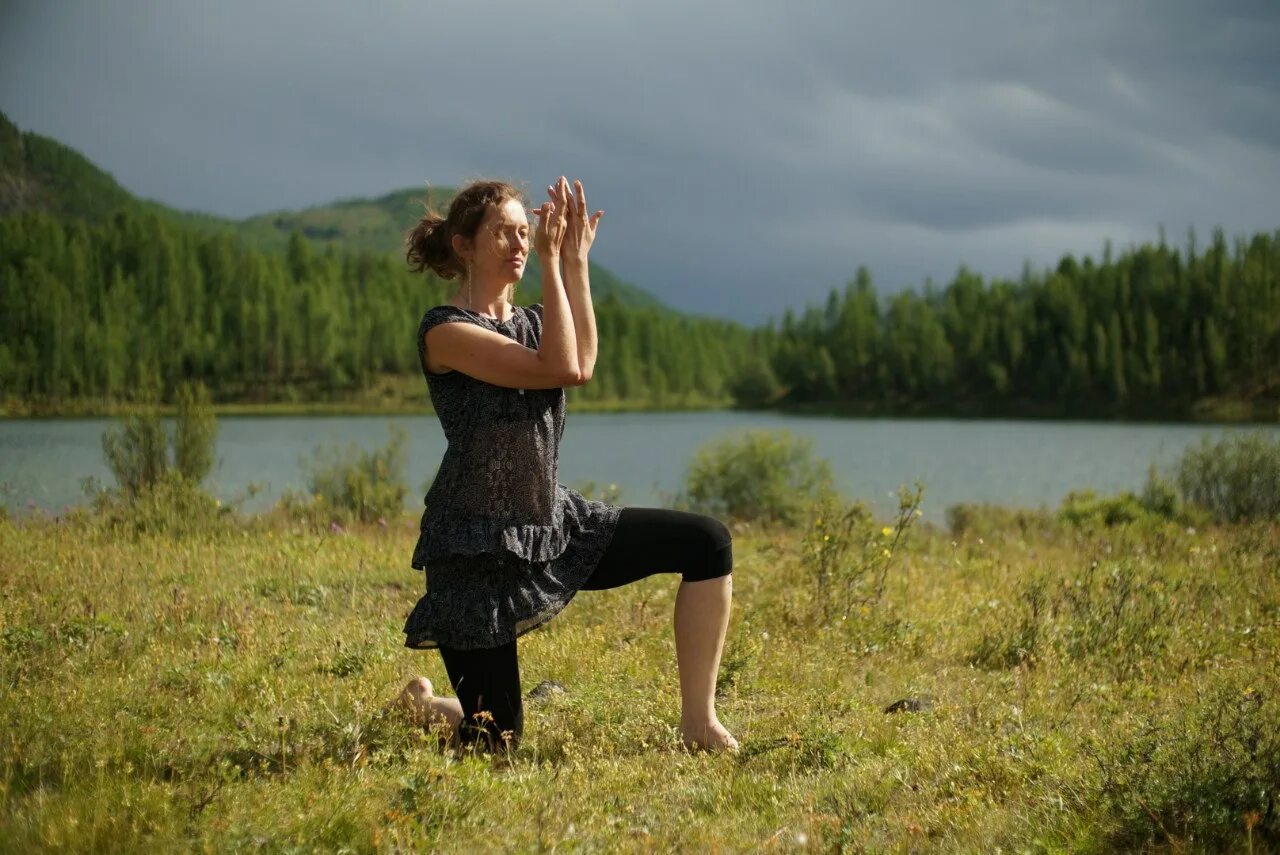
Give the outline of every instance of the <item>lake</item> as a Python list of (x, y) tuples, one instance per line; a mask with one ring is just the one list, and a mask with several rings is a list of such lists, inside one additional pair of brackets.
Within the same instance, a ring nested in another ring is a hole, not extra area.
[[(1106, 492), (1141, 488), (1149, 463), (1167, 464), (1206, 434), (1258, 430), (1280, 438), (1280, 426), (922, 419), (860, 419), (720, 411), (670, 413), (568, 414), (558, 480), (572, 487), (587, 481), (620, 486), (622, 505), (660, 505), (682, 486), (687, 464), (697, 446), (724, 434), (744, 429), (786, 429), (812, 439), (816, 452), (830, 461), (840, 490), (867, 500), (884, 515), (896, 507), (896, 490), (901, 483), (925, 482), (924, 517), (941, 524), (948, 506), (961, 501), (984, 501), (1021, 506), (1057, 505), (1068, 490), (1090, 488)], [(434, 474), (446, 445), (435, 416), (383, 416), (227, 417), (219, 419), (218, 462), (206, 485), (226, 502), (242, 495), (251, 482), (263, 489), (245, 508), (264, 509), (287, 489), (304, 489), (306, 479), (302, 461), (318, 445), (357, 443), (370, 449), (387, 443), (390, 425), (402, 425), (408, 435), (410, 505), (420, 507), (427, 479)], [(0, 420), (0, 502), (17, 511), (30, 505), (53, 511), (83, 500), (82, 481), (87, 475), (112, 484), (101, 450), (101, 435), (111, 421), (106, 419)]]

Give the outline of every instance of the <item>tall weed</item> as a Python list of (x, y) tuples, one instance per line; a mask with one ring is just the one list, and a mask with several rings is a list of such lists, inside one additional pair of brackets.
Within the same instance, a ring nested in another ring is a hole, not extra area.
[(846, 503), (832, 495), (823, 496), (813, 504), (813, 521), (801, 541), (801, 562), (814, 585), (815, 602), (824, 621), (846, 620), (853, 609), (861, 606), (872, 607), (881, 601), (889, 571), (912, 526), (921, 514), (919, 507), (923, 494), (923, 485), (918, 483), (912, 488), (904, 486), (900, 489), (898, 510), (891, 525), (881, 526), (862, 502)]

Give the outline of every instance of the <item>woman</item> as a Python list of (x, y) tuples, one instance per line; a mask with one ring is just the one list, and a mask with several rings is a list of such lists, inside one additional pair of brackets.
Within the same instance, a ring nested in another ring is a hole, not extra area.
[(618, 507), (588, 499), (556, 482), (558, 455), (564, 424), (565, 388), (590, 381), (597, 356), (596, 326), (589, 288), (587, 257), (604, 211), (588, 215), (584, 188), (561, 177), (539, 210), (535, 244), (542, 275), (544, 301), (529, 307), (512, 306), (512, 296), (528, 259), (531, 235), (522, 197), (511, 185), (478, 181), (458, 192), (444, 218), (429, 212), (409, 235), (407, 257), (412, 268), (462, 280), (450, 302), (426, 311), (416, 339), (430, 395), (449, 444), (429, 493), (412, 566), (425, 570), (427, 590), (405, 622), (406, 646), (417, 649), (438, 648), (457, 697), (437, 697), (425, 677), (411, 680), (397, 700), (421, 719), (440, 721), (456, 743), (514, 748), (523, 733), (523, 714), (515, 639), (554, 617), (580, 589), (611, 589), (658, 572), (682, 572), (673, 620), (682, 700), (681, 735), (688, 749), (737, 749), (737, 742), (718, 720), (714, 705), (716, 678), (730, 612), (732, 556), (729, 530), (711, 516), (663, 509)]

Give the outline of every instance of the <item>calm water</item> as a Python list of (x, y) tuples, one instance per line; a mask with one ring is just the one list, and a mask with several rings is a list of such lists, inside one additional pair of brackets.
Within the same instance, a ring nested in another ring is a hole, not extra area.
[[(578, 488), (586, 481), (619, 484), (623, 505), (659, 505), (681, 487), (686, 466), (696, 446), (727, 432), (748, 428), (787, 429), (813, 440), (816, 451), (831, 462), (839, 489), (871, 502), (883, 513), (893, 509), (898, 485), (920, 479), (927, 485), (923, 509), (927, 518), (941, 523), (948, 505), (963, 501), (988, 501), (1020, 506), (1056, 505), (1069, 489), (1090, 488), (1105, 491), (1141, 488), (1149, 462), (1168, 463), (1206, 434), (1258, 429), (1280, 437), (1280, 427), (947, 420), (847, 419), (728, 412), (569, 415), (562, 450), (559, 481)], [(267, 417), (219, 419), (218, 463), (206, 485), (225, 501), (242, 494), (252, 481), (264, 491), (245, 507), (263, 508), (287, 489), (306, 486), (301, 462), (317, 444), (358, 444), (371, 449), (387, 442), (389, 425), (400, 424), (408, 431), (410, 503), (416, 506), (446, 447), (435, 416), (371, 417)], [(89, 475), (112, 484), (99, 441), (108, 420), (0, 420), (0, 501), (17, 510), (31, 504), (53, 511), (82, 500), (81, 480)]]

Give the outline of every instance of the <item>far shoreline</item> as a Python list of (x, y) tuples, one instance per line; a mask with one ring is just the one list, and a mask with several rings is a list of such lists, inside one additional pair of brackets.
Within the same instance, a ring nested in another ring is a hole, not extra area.
[[(1139, 411), (1119, 412), (1101, 409), (1069, 413), (1060, 406), (1022, 404), (1004, 407), (972, 402), (944, 405), (866, 402), (740, 406), (731, 401), (700, 398), (678, 400), (656, 405), (652, 400), (573, 401), (571, 396), (566, 409), (570, 413), (609, 414), (709, 412), (731, 412), (855, 420), (936, 420), (1149, 424), (1265, 426), (1280, 425), (1280, 401), (1201, 401), (1187, 407), (1149, 408)], [(266, 418), (295, 417), (434, 416), (434, 410), (426, 401), (420, 403), (393, 396), (374, 400), (239, 402), (213, 403), (212, 408), (216, 417)], [(44, 403), (9, 401), (0, 402), (0, 421), (121, 418), (143, 410), (143, 406), (135, 402), (84, 400)], [(173, 416), (175, 407), (164, 403), (157, 408), (162, 416)]]

